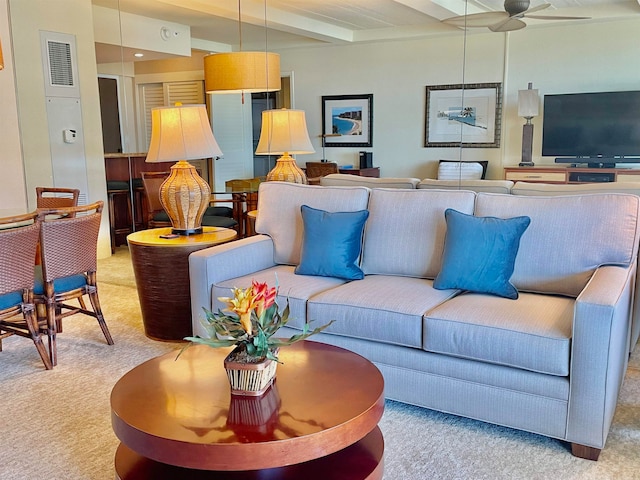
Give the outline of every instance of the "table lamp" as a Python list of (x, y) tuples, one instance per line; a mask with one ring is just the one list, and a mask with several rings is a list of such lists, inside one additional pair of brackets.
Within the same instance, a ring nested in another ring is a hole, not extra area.
[(272, 154), (278, 154), (282, 155), (277, 161), (275, 166), (267, 175), (266, 181), (282, 181), (306, 184), (307, 180), (305, 174), (297, 165), (294, 159), (289, 154), (306, 154), (315, 152), (309, 138), (304, 111), (287, 109), (268, 110), (262, 111), (262, 126), (260, 138), (255, 153), (259, 155)]
[(522, 160), (518, 166), (534, 166), (532, 159), (532, 154), (533, 132), (534, 128), (531, 119), (539, 114), (539, 95), (537, 89), (532, 89), (532, 83), (529, 82), (527, 90), (519, 90), (518, 95), (518, 115), (525, 118), (526, 122), (523, 126), (522, 149)]
[(177, 105), (173, 107), (161, 107), (152, 109), (152, 134), (146, 162), (165, 162), (178, 161), (171, 168), (171, 172), (160, 188), (160, 200), (172, 223), (174, 234), (187, 235), (202, 233), (201, 221), (210, 200), (210, 189), (208, 184), (200, 177), (195, 168), (188, 160), (219, 157), (222, 153), (213, 135), (205, 105)]

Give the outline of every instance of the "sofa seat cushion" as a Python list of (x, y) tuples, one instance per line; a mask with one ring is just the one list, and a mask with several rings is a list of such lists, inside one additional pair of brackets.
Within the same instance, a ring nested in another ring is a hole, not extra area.
[(494, 296), (472, 293), (463, 293), (431, 310), (424, 316), (423, 349), (430, 352), (439, 353), (518, 368), (553, 375), (564, 376), (568, 375), (574, 305), (575, 299), (567, 297), (522, 293), (516, 301)]
[[(259, 282), (266, 282), (269, 287), (278, 286), (280, 291), (276, 301), (282, 311), (286, 305), (287, 299), (289, 297), (290, 313), (288, 326), (295, 328), (302, 329), (306, 321), (307, 301), (311, 296), (345, 283), (345, 280), (329, 277), (295, 275), (293, 266), (278, 265), (246, 276), (236, 278), (212, 285), (212, 306), (216, 311), (220, 308), (224, 308), (225, 304), (217, 300), (220, 297), (226, 297), (230, 295), (230, 289), (234, 287), (243, 288), (249, 287), (254, 279)], [(320, 326), (324, 323), (318, 323), (314, 326)]]
[(319, 293), (310, 298), (308, 305), (308, 318), (322, 324), (332, 320), (337, 320), (324, 332), (335, 334), (400, 345), (420, 348), (422, 343), (422, 320), (424, 313), (455, 295), (458, 290), (434, 290), (431, 280), (406, 277), (392, 277), (381, 275), (370, 275), (361, 280), (354, 281)]

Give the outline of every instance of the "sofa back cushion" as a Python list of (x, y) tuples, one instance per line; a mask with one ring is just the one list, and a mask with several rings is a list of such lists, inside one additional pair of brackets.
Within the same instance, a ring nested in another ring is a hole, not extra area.
[(380, 178), (368, 177), (363, 177), (355, 175), (338, 173), (336, 174), (330, 174), (325, 176), (320, 179), (320, 185), (327, 186), (365, 186), (369, 188), (388, 188), (415, 189), (419, 181), (417, 178), (402, 178), (384, 177)]
[(516, 195), (539, 196), (574, 195), (581, 195), (595, 193), (626, 193), (640, 195), (640, 182), (613, 182), (601, 183), (579, 184), (551, 184), (527, 182), (516, 182), (512, 188), (511, 194)]
[(435, 189), (458, 190), (468, 190), (477, 192), (498, 193), (510, 193), (513, 183), (512, 181), (504, 180), (446, 180), (424, 179), (419, 182), (417, 189)]
[(433, 279), (440, 272), (446, 230), (445, 209), (451, 208), (471, 215), (474, 207), (475, 193), (468, 191), (403, 190), (393, 189), (373, 189), (370, 196), (369, 207), (370, 215), (366, 225), (361, 267), (365, 274), (374, 274), (408, 276)]
[(494, 216), (500, 218), (509, 218), (517, 216), (529, 216), (532, 222), (522, 236), (511, 282), (519, 290), (543, 293), (576, 296), (583, 290), (596, 268), (602, 265), (628, 265), (636, 258), (640, 233), (640, 197), (623, 194), (596, 194), (576, 196), (521, 196), (478, 193), (475, 214), (479, 216)]
[(256, 233), (270, 235), (274, 244), (274, 262), (278, 264), (299, 265), (303, 233), (303, 223), (301, 213), (301, 205), (307, 205), (313, 208), (330, 212), (353, 212), (367, 209), (369, 194), (369, 189), (362, 187), (326, 187), (305, 185), (283, 182), (262, 182), (259, 187), (258, 204), (258, 213), (255, 226)]

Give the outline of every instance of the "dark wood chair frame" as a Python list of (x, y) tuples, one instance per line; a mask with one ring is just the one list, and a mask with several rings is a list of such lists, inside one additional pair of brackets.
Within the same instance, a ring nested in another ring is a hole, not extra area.
[[(103, 202), (99, 201), (89, 205), (57, 209), (40, 210), (38, 216), (40, 223), (40, 251), (42, 262), (42, 272), (44, 292), (40, 295), (34, 295), (34, 303), (45, 306), (50, 359), (53, 366), (57, 364), (56, 334), (62, 331), (62, 319), (78, 312), (96, 318), (108, 344), (113, 345), (113, 341), (102, 312), (98, 295), (96, 272), (97, 268), (97, 243), (103, 207)], [(85, 283), (81, 287), (62, 292), (56, 292), (53, 281), (73, 275), (84, 275)], [(85, 308), (83, 304), (78, 307), (66, 303), (67, 300), (80, 298), (88, 294), (92, 310)]]
[(14, 335), (30, 338), (33, 342), (47, 370), (52, 368), (50, 357), (42, 340), (43, 332), (46, 328), (45, 322), (39, 323), (35, 308), (33, 291), (34, 281), (34, 263), (40, 230), (40, 222), (37, 212), (0, 219), (0, 225), (7, 228), (0, 229), (0, 295), (22, 291), (22, 302), (7, 308), (0, 310), (0, 351), (2, 351), (2, 339)]

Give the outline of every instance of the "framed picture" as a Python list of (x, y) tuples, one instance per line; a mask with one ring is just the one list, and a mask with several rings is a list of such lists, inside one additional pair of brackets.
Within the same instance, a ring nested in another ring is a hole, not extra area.
[(373, 98), (373, 94), (357, 95), (322, 96), (322, 122), (323, 128), (322, 133), (325, 147), (372, 147)]
[(500, 144), (502, 101), (501, 83), (480, 83), (472, 84), (426, 86), (425, 139), (424, 147), (457, 147), (498, 148)]

